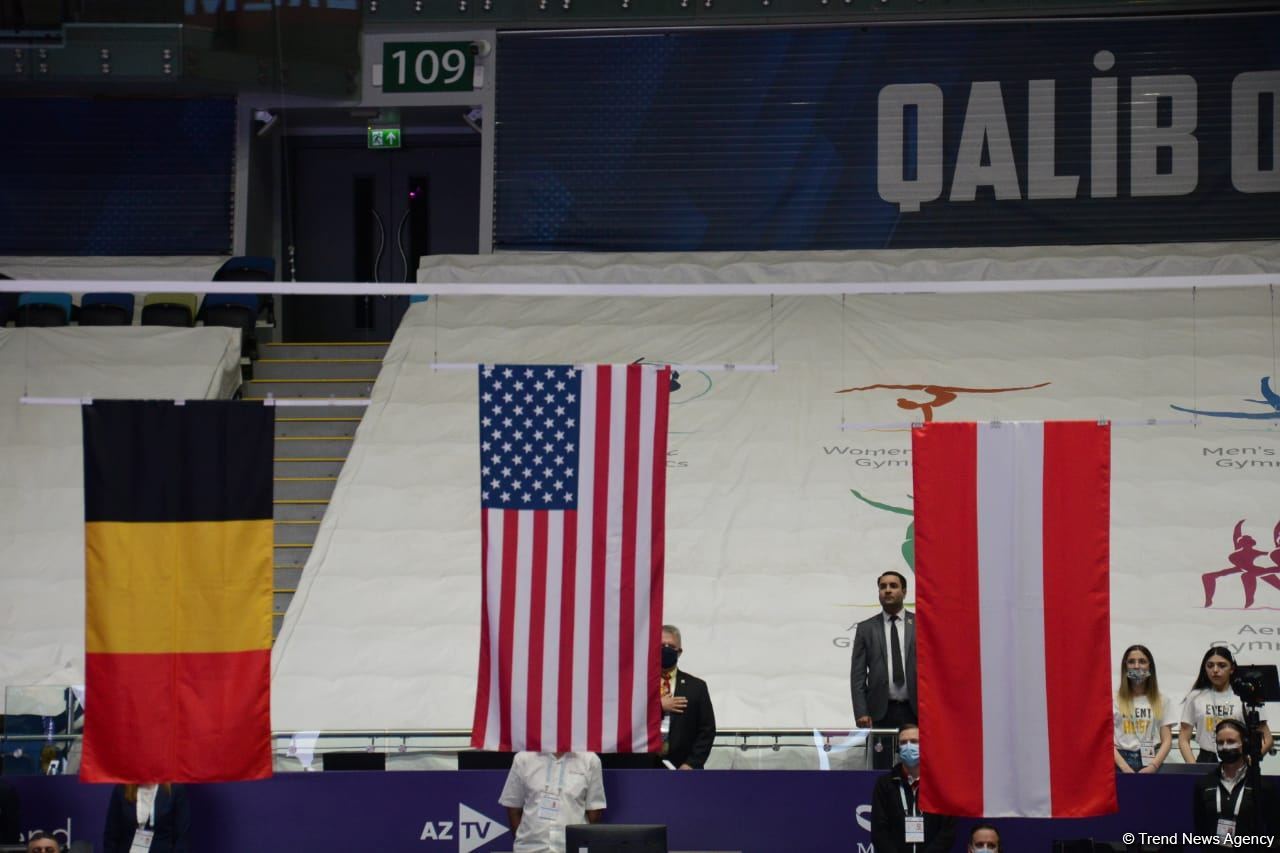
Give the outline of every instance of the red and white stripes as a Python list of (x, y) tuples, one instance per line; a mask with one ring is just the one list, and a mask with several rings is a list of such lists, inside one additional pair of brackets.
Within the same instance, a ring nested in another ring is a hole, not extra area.
[(1112, 755), (1109, 663), (1109, 427), (1091, 422), (990, 424), (933, 423), (913, 431), (919, 694), (922, 743), (922, 799), (925, 810), (961, 816), (1087, 816), (1116, 810)]
[(472, 742), (478, 748), (508, 750), (572, 750), (606, 752), (647, 752), (660, 744), (658, 686), (664, 540), (664, 520), (669, 369), (647, 365), (585, 367), (581, 377), (576, 510), (482, 509), (483, 597), (480, 674)]

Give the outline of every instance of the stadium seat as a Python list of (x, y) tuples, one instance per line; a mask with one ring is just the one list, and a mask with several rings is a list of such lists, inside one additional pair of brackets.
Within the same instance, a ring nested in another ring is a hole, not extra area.
[[(274, 314), (270, 296), (257, 294), (205, 294), (198, 317), (206, 324), (242, 329), (241, 355), (252, 360), (258, 358), (255, 326), (260, 312), (265, 308), (270, 316)], [(230, 259), (221, 266), (213, 276), (215, 282), (239, 281), (268, 282), (274, 280), (275, 273), (274, 260), (268, 257), (238, 256)]]
[(155, 325), (189, 327), (194, 326), (197, 301), (193, 293), (156, 293), (147, 295), (144, 299), (141, 317), (141, 325)]
[(80, 326), (119, 326), (132, 324), (135, 298), (130, 293), (87, 293), (82, 297), (78, 319)]
[[(253, 338), (259, 304), (258, 294), (206, 294), (201, 305), (197, 318), (207, 325), (223, 326), (242, 329), (247, 340)], [(249, 346), (242, 346), (242, 354), (246, 352)]]
[(22, 293), (18, 300), (14, 325), (21, 327), (52, 327), (69, 325), (71, 317), (72, 301), (70, 293)]

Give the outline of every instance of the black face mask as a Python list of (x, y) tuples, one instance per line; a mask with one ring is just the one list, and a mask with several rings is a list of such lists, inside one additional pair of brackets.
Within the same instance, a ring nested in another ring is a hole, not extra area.
[(1232, 763), (1239, 760), (1242, 756), (1242, 749), (1238, 747), (1227, 748), (1219, 749), (1217, 755), (1220, 763)]
[(670, 646), (664, 645), (661, 650), (661, 666), (663, 670), (668, 670), (676, 666), (680, 652), (675, 648)]

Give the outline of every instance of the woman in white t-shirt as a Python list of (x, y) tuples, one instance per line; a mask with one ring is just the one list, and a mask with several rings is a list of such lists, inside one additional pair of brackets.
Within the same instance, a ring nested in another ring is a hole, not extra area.
[[(1196, 682), (1184, 701), (1179, 734), (1179, 750), (1186, 763), (1211, 763), (1217, 761), (1215, 728), (1221, 719), (1234, 719), (1244, 723), (1244, 709), (1242, 701), (1231, 686), (1231, 680), (1236, 668), (1236, 663), (1229, 649), (1223, 646), (1213, 646), (1205, 653)], [(1273, 740), (1266, 719), (1264, 709), (1259, 709), (1259, 730), (1262, 737), (1261, 749), (1265, 755), (1271, 748)], [(1193, 727), (1200, 751), (1197, 756), (1193, 756), (1191, 749)]]
[(1172, 726), (1177, 721), (1176, 702), (1165, 702), (1159, 690), (1154, 656), (1144, 645), (1134, 644), (1126, 649), (1120, 660), (1120, 684), (1113, 701), (1114, 731), (1114, 761), (1120, 773), (1153, 773), (1159, 770), (1172, 746)]

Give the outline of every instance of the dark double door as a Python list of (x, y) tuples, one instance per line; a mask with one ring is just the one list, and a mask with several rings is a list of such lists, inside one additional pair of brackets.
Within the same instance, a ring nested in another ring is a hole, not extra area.
[(285, 198), (292, 197), (282, 232), (284, 273), (289, 274), (289, 236), (292, 232), (297, 281), (367, 282), (369, 293), (355, 296), (285, 296), (283, 338), (287, 341), (329, 341), (390, 340), (409, 303), (409, 298), (379, 295), (379, 283), (415, 281), (419, 257), (428, 254), (478, 252), (480, 151), (478, 136), (392, 150), (369, 150), (348, 137), (299, 137), (290, 139), (286, 154), (290, 159)]

